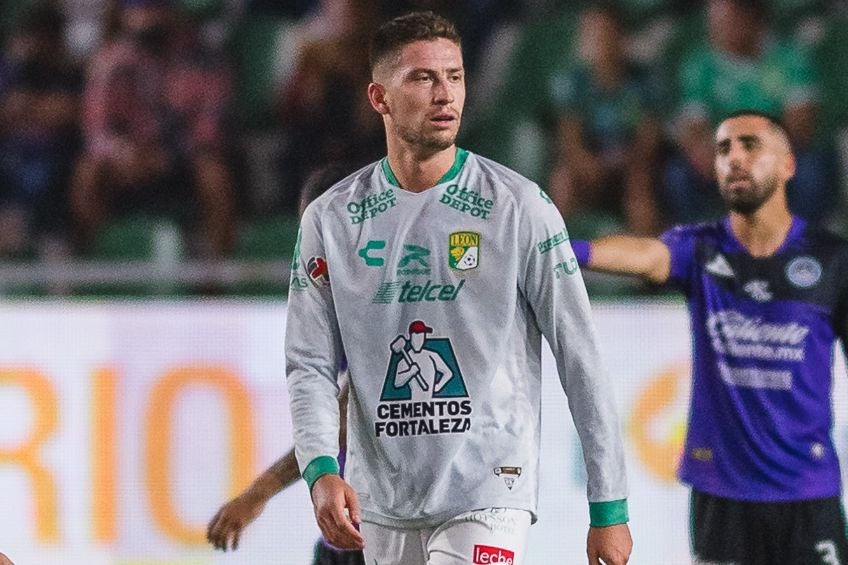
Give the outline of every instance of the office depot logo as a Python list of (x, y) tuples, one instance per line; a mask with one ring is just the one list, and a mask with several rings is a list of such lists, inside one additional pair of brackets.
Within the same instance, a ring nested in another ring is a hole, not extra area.
[(499, 564), (510, 565), (514, 565), (514, 552), (505, 549), (482, 545), (475, 545), (473, 552), (473, 564), (479, 565)]

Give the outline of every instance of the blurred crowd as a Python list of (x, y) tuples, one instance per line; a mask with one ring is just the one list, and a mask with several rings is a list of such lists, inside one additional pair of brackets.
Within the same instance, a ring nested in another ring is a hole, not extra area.
[(790, 204), (795, 214), (839, 228), (848, 222), (842, 206), (848, 159), (848, 106), (841, 97), (848, 84), (848, 23), (845, 1), (807, 0), (624, 0), (604, 2), (549, 0), (7, 0), (0, 5), (0, 258), (31, 258), (51, 254), (85, 257), (108, 224), (124, 217), (168, 218), (181, 228), (188, 256), (205, 259), (231, 257), (245, 226), (264, 217), (294, 217), (300, 188), (311, 172), (329, 162), (345, 162), (352, 170), (385, 154), (382, 123), (367, 103), (368, 37), (381, 20), (412, 9), (431, 9), (453, 18), (463, 34), (469, 97), (459, 144), (514, 168), (545, 187), (575, 233), (588, 238), (619, 229), (649, 236), (674, 223), (713, 219), (722, 213), (712, 173), (712, 126), (734, 109), (761, 109), (784, 120), (798, 156), (798, 171), (790, 186)]

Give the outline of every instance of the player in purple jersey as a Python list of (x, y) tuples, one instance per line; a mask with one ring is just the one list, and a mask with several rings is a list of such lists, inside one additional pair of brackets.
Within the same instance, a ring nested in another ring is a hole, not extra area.
[[(216, 548), (224, 551), (237, 549), (243, 530), (259, 516), (270, 499), (296, 482), (301, 477), (293, 448), (254, 480), (244, 491), (221, 507), (207, 525), (207, 540)], [(299, 203), (299, 216), (303, 213), (307, 205), (347, 174), (351, 168), (343, 164), (330, 164), (314, 172), (304, 184)], [(363, 552), (356, 550), (344, 550), (333, 547), (322, 537), (316, 544), (313, 565), (364, 565)], [(339, 455), (340, 468), (343, 469), (346, 445), (346, 416), (349, 392), (348, 385), (346, 381), (340, 389), (339, 400), (340, 425), (339, 440), (341, 451)]]
[(840, 338), (844, 348), (848, 321), (848, 243), (791, 215), (787, 205), (786, 183), (795, 173), (795, 160), (785, 130), (772, 116), (745, 110), (728, 116), (716, 129), (714, 166), (721, 194), (730, 214), (716, 223), (677, 226), (656, 239), (616, 235), (589, 242), (572, 241), (579, 263), (597, 271), (638, 276), (652, 283), (668, 285), (683, 291), (687, 299), (693, 336), (693, 380), (688, 430), (678, 475), (692, 489), (691, 524), (694, 562), (745, 565), (848, 564), (848, 551), (842, 507), (839, 463), (830, 436), (833, 420), (831, 400), (834, 342)]

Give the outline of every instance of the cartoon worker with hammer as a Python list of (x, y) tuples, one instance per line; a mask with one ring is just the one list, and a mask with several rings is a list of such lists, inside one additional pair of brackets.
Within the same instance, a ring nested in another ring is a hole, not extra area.
[(440, 392), (454, 376), (453, 372), (438, 352), (424, 348), (427, 334), (432, 333), (433, 329), (429, 327), (421, 320), (415, 320), (409, 326), (409, 336), (408, 340), (401, 334), (389, 345), (394, 353), (402, 355), (403, 360), (398, 363), (394, 384), (395, 388), (402, 388), (414, 379), (418, 387), (409, 386), (412, 393), (412, 400), (421, 400), (430, 399), (434, 393)]

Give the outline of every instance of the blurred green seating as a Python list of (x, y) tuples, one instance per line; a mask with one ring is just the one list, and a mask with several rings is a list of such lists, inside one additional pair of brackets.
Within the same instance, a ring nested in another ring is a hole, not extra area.
[(299, 41), (295, 31), (295, 23), (285, 18), (277, 18), (265, 15), (254, 15), (243, 18), (233, 32), (231, 40), (231, 51), (234, 55), (236, 72), (235, 89), (236, 111), (240, 125), (247, 130), (266, 129), (274, 123), (276, 111), (276, 97), (280, 84), (293, 72)]
[[(234, 260), (253, 261), (290, 261), (297, 238), (299, 223), (295, 217), (282, 215), (253, 220), (247, 223), (242, 228), (237, 241), (234, 256)], [(247, 282), (230, 285), (227, 289), (227, 293), (247, 297), (256, 297), (281, 298), (286, 295), (288, 288), (288, 279), (272, 282)]]
[[(169, 219), (145, 216), (131, 216), (110, 221), (99, 231), (83, 259), (94, 262), (113, 262), (117, 264), (135, 261), (151, 261), (160, 265), (178, 262), (183, 258), (183, 236), (178, 226)], [(180, 296), (187, 293), (187, 289), (182, 285), (170, 282), (162, 283), (109, 283), (80, 285), (74, 288), (74, 294), (78, 296), (107, 297), (140, 297), (154, 295), (173, 295)]]

